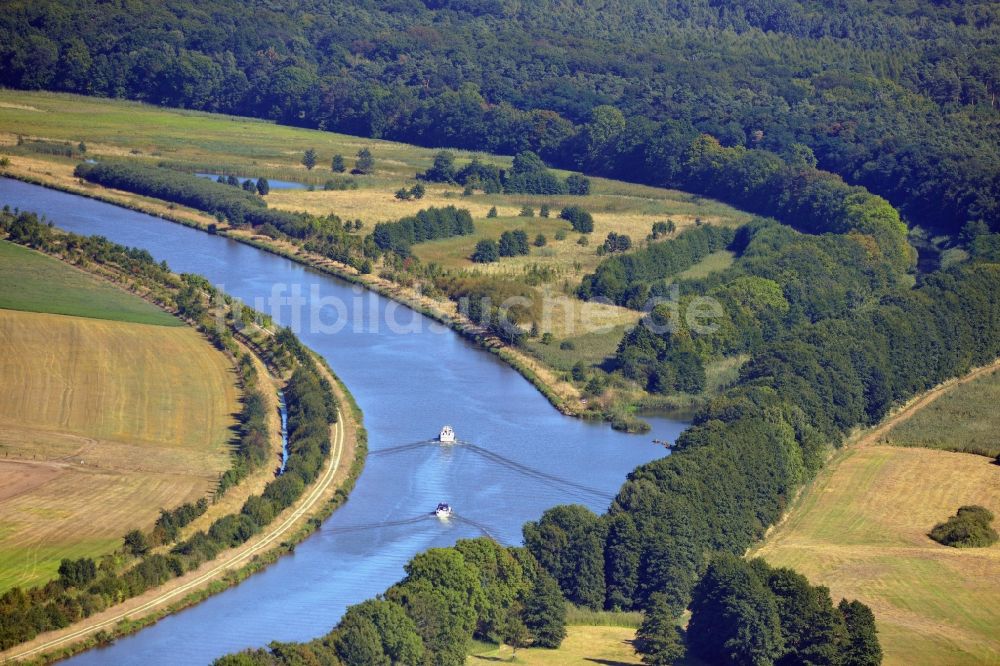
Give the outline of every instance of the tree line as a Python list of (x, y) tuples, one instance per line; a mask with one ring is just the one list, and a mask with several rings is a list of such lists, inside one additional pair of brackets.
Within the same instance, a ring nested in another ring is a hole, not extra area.
[(432, 240), (473, 234), (474, 226), (469, 210), (448, 206), (443, 208), (432, 207), (421, 211), (412, 216), (405, 217), (395, 222), (382, 222), (375, 225), (372, 235), (375, 245), (383, 251), (391, 251), (403, 257), (409, 256), (411, 245)]
[[(337, 420), (337, 402), (328, 381), (319, 372), (312, 357), (289, 329), (279, 329), (275, 335), (255, 335), (254, 342), (276, 367), (293, 370), (284, 390), (288, 414), (288, 459), (284, 472), (266, 485), (262, 493), (248, 498), (238, 513), (219, 517), (211, 526), (166, 549), (184, 527), (207, 508), (207, 501), (162, 512), (149, 535), (134, 529), (124, 536), (121, 554), (103, 558), (99, 565), (88, 559), (66, 560), (60, 565), (60, 578), (33, 589), (13, 588), (0, 596), (0, 649), (10, 648), (44, 631), (61, 628), (194, 569), (223, 550), (244, 543), (300, 497), (306, 486), (317, 478), (330, 451), (330, 426)], [(230, 351), (236, 348), (228, 343), (236, 332), (251, 333), (246, 324), (267, 321), (266, 317), (250, 310), (230, 308), (221, 331), (208, 311), (209, 304), (219, 301), (233, 303), (201, 277), (173, 275), (164, 263), (156, 264), (148, 252), (121, 246), (99, 236), (85, 237), (57, 231), (30, 213), (5, 210), (0, 213), (0, 233), (6, 234), (7, 240), (38, 249), (76, 264), (96, 263), (118, 275), (130, 286), (141, 286), (165, 307), (173, 309)], [(259, 428), (262, 405), (251, 391), (244, 409), (244, 424), (256, 424), (243, 432), (233, 469), (246, 465), (248, 457), (268, 456), (265, 435)], [(220, 494), (226, 489), (228, 471), (220, 482)], [(250, 361), (239, 358), (239, 368), (246, 368)]]
[(561, 180), (551, 172), (539, 156), (531, 151), (523, 151), (514, 156), (510, 171), (491, 164), (484, 164), (475, 158), (461, 168), (456, 167), (454, 152), (440, 151), (435, 155), (433, 165), (424, 172), (416, 174), (417, 178), (428, 182), (455, 183), (465, 186), (468, 192), (478, 189), (490, 194), (503, 192), (508, 193), (551, 195), (567, 194), (584, 196), (590, 193), (590, 180), (583, 176), (574, 173)]
[(380, 254), (375, 244), (357, 235), (351, 234), (348, 224), (335, 215), (319, 216), (270, 209), (259, 195), (250, 189), (238, 187), (239, 181), (234, 177), (235, 187), (166, 168), (144, 165), (131, 162), (102, 162), (93, 164), (83, 163), (75, 167), (75, 175), (95, 183), (191, 207), (215, 215), (219, 221), (226, 221), (235, 226), (251, 225), (259, 233), (278, 239), (291, 238), (304, 242), (304, 248), (361, 270)]
[(599, 297), (633, 309), (642, 309), (646, 304), (652, 282), (672, 277), (696, 264), (709, 254), (726, 248), (734, 241), (736, 233), (733, 229), (711, 225), (702, 225), (685, 230), (669, 241), (650, 244), (646, 247), (622, 256), (614, 256), (603, 260), (593, 274), (585, 275), (577, 292), (579, 297), (585, 300)]
[(257, 193), (255, 184), (252, 188), (236, 188), (193, 175), (164, 168), (143, 165), (131, 162), (102, 162), (96, 163), (81, 163), (74, 170), (74, 176), (108, 187), (127, 191), (179, 204), (220, 216), (237, 226), (247, 224), (254, 226), (270, 225), (293, 237), (304, 238), (307, 228), (302, 217), (292, 213), (270, 209)]

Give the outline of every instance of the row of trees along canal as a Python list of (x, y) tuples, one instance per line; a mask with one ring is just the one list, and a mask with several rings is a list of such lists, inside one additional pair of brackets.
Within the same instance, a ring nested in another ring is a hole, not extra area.
[[(316, 362), (289, 329), (266, 330), (272, 326), (266, 316), (235, 304), (197, 275), (175, 275), (143, 250), (123, 247), (100, 237), (85, 237), (58, 231), (27, 212), (15, 213), (5, 209), (0, 215), (0, 230), (9, 241), (40, 250), (76, 265), (89, 266), (98, 273), (146, 293), (160, 305), (192, 323), (235, 359), (244, 390), (239, 439), (232, 467), (221, 476), (215, 499), (271, 459), (265, 422), (266, 406), (252, 360), (240, 351), (233, 338), (238, 335), (259, 350), (267, 363), (282, 373), (291, 373), (284, 390), (288, 413), (288, 461), (282, 473), (267, 484), (261, 495), (250, 495), (239, 512), (220, 517), (208, 528), (179, 541), (181, 529), (207, 510), (208, 499), (162, 512), (149, 534), (135, 529), (124, 536), (122, 550), (96, 563), (88, 558), (62, 561), (59, 579), (29, 590), (14, 588), (0, 596), (0, 649), (10, 648), (44, 631), (61, 628), (183, 574), (216, 557), (223, 550), (240, 545), (265, 528), (284, 509), (292, 505), (318, 476), (330, 453), (330, 426), (337, 421), (337, 402), (328, 381), (317, 371)], [(221, 307), (223, 316), (210, 312)]]

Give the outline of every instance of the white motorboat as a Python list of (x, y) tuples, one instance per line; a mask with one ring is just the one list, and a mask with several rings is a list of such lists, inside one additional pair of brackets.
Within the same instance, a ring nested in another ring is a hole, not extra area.
[(456, 440), (456, 436), (454, 431), (452, 427), (446, 424), (442, 429), (439, 435), (439, 441), (442, 443), (454, 443)]
[(452, 515), (453, 511), (449, 504), (445, 503), (439, 503), (435, 509), (434, 514), (440, 519), (449, 519)]

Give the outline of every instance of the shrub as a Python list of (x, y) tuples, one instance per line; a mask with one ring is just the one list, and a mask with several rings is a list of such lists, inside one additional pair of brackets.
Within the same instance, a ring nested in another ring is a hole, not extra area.
[(497, 261), (500, 255), (498, 246), (496, 242), (490, 239), (484, 239), (477, 242), (475, 249), (471, 258), (473, 262), (480, 263), (489, 263)]
[(974, 505), (959, 507), (955, 516), (950, 517), (946, 522), (936, 525), (929, 534), (930, 538), (944, 545), (958, 548), (987, 547), (997, 542), (998, 534), (990, 525), (995, 516), (985, 507)]
[(579, 206), (569, 206), (562, 209), (559, 217), (570, 222), (574, 230), (583, 233), (589, 233), (593, 231), (594, 225), (592, 215)]

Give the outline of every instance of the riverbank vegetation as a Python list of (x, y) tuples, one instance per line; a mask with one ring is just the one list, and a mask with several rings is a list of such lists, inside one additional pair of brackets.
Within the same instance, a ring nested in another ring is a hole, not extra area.
[(532, 645), (551, 649), (559, 646), (566, 635), (566, 606), (557, 584), (524, 548), (505, 547), (487, 538), (459, 541), (454, 547), (432, 549), (415, 556), (405, 567), (406, 577), (378, 598), (350, 607), (335, 628), (325, 636), (300, 644), (272, 644), (269, 648), (246, 651), (215, 660), (217, 666), (247, 666), (255, 664), (337, 663), (353, 666), (366, 666), (384, 663), (415, 664), (463, 664), (475, 638), (494, 643), (504, 642), (516, 649)]
[[(272, 366), (290, 374), (284, 391), (288, 412), (288, 462), (283, 472), (265, 486), (262, 494), (249, 496), (239, 513), (220, 516), (206, 529), (197, 531), (174, 543), (183, 528), (207, 508), (198, 502), (162, 513), (149, 534), (133, 529), (124, 535), (122, 549), (98, 564), (89, 558), (67, 559), (62, 563), (59, 580), (26, 591), (16, 587), (0, 596), (0, 614), (3, 618), (0, 650), (25, 641), (46, 630), (61, 628), (192, 570), (224, 550), (248, 541), (302, 495), (305, 488), (317, 478), (330, 453), (330, 426), (337, 421), (338, 406), (330, 384), (311, 355), (287, 329), (267, 331), (263, 317), (243, 308), (219, 307), (218, 303), (234, 304), (198, 276), (171, 274), (165, 265), (155, 263), (147, 253), (135, 252), (98, 237), (86, 238), (56, 231), (38, 220), (33, 214), (4, 211), (0, 217), (0, 228), (9, 241), (45, 251), (72, 263), (97, 266), (100, 273), (114, 274), (130, 287), (193, 323), (220, 348), (234, 355), (240, 352), (233, 336), (238, 336), (259, 351)], [(235, 465), (215, 490), (218, 497), (245, 474), (247, 466), (260, 465), (266, 460), (260, 396), (255, 393), (253, 364), (239, 360), (244, 379), (250, 386), (242, 415), (243, 428)]]

